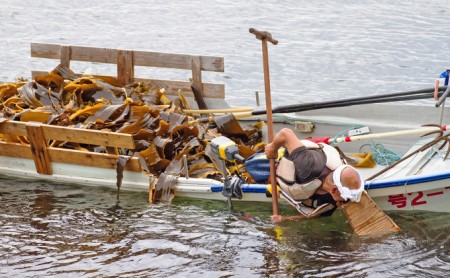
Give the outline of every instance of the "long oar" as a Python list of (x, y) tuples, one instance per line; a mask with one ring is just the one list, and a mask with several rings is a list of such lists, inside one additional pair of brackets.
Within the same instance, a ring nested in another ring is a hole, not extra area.
[[(274, 137), (271, 97), (270, 87), (269, 66), (267, 45), (267, 41), (271, 42), (272, 44), (277, 45), (278, 41), (272, 38), (271, 33), (264, 31), (262, 32), (250, 27), (249, 32), (255, 35), (257, 39), (262, 41), (263, 64), (264, 72), (265, 98), (267, 114), (268, 140), (270, 144), (273, 141)], [(272, 197), (273, 216), (276, 217), (279, 215), (278, 197), (277, 190), (275, 171), (275, 159), (270, 159), (270, 176), (272, 191), (273, 192)]]
[(332, 143), (353, 142), (357, 141), (384, 138), (390, 137), (403, 136), (419, 134), (424, 134), (441, 130), (445, 131), (450, 128), (450, 126), (446, 125), (440, 126), (442, 127), (436, 126), (426, 126), (421, 128), (404, 130), (389, 132), (379, 133), (368, 134), (364, 135), (359, 135), (340, 137), (332, 139), (329, 137), (318, 138), (314, 138), (308, 139), (315, 142), (322, 142), (328, 144)]
[[(272, 109), (272, 113), (288, 113), (322, 109), (331, 108), (352, 106), (353, 105), (358, 105), (378, 103), (394, 102), (403, 101), (425, 99), (435, 97), (435, 88), (428, 89), (424, 89), (412, 91), (399, 92), (395, 93), (379, 95), (363, 97), (352, 98), (340, 100), (336, 100), (321, 102), (304, 103), (298, 104), (278, 106)], [(254, 109), (249, 108), (237, 109), (204, 110), (186, 110), (186, 113), (202, 114), (225, 113), (234, 113), (235, 117), (239, 119), (259, 115), (263, 115), (267, 113), (267, 109), (264, 107), (258, 107)], [(438, 88), (438, 96), (442, 97), (447, 87), (443, 86)], [(200, 121), (207, 121), (209, 118), (201, 118)]]
[[(385, 214), (367, 194), (364, 193), (360, 203), (349, 204), (344, 207), (344, 211), (351, 226), (358, 235), (369, 235), (393, 232), (399, 230), (398, 226)], [(251, 28), (249, 31), (262, 41), (263, 62), (264, 70), (265, 92), (268, 130), (268, 139), (270, 144), (274, 138), (271, 100), (268, 57), (267, 48), (267, 40), (276, 45), (278, 41), (272, 39), (271, 34), (267, 32), (261, 32)], [(275, 173), (275, 160), (270, 158), (270, 177), (273, 195), (272, 193), (273, 215), (275, 217), (279, 215), (278, 198), (276, 182)], [(361, 208), (371, 214), (366, 214), (357, 209)]]
[[(343, 107), (354, 105), (370, 104), (375, 103), (391, 102), (413, 100), (428, 98), (433, 98), (434, 94), (435, 88), (429, 88), (431, 89), (426, 89), (389, 94), (380, 95), (363, 97), (352, 98), (340, 100), (327, 101), (323, 102), (317, 102), (300, 104), (286, 105), (275, 107), (272, 111), (272, 113), (283, 113), (298, 112), (310, 110), (314, 110), (326, 108)], [(251, 112), (254, 115), (261, 115), (266, 113), (263, 109), (257, 108)], [(446, 87), (439, 87), (439, 95), (442, 95), (443, 91), (445, 91)]]
[[(345, 107), (355, 105), (401, 101), (413, 100), (430, 98), (434, 98), (434, 89), (425, 89), (423, 90), (406, 92), (387, 95), (371, 96), (367, 97), (353, 98), (341, 100), (334, 101), (318, 102), (299, 104), (281, 106), (275, 107), (272, 111), (272, 113), (284, 113), (299, 112), (311, 110), (315, 110), (329, 108), (341, 107)], [(259, 107), (251, 111), (251, 115), (262, 115), (267, 112)], [(439, 94), (441, 95), (445, 88), (446, 87), (440, 87)]]

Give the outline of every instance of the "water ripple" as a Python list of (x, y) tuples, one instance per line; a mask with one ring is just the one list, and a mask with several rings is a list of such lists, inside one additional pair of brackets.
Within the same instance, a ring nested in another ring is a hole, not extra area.
[[(450, 52), (447, 3), (416, 1), (287, 1), (280, 3), (273, 1), (143, 1), (96, 0), (62, 1), (3, 0), (0, 16), (3, 37), (0, 46), (0, 80), (7, 82), (30, 74), (30, 69), (51, 70), (56, 64), (49, 60), (29, 58), (29, 42), (38, 42), (225, 56), (225, 73), (206, 73), (204, 81), (226, 83), (227, 100), (232, 104), (255, 104), (254, 91), (264, 92), (264, 86), (260, 45), (248, 32), (248, 28), (268, 29), (280, 41), (279, 45), (269, 47), (270, 69), (273, 100), (274, 105), (336, 99), (349, 96), (360, 96), (431, 87), (439, 74), (448, 67)], [(82, 187), (74, 185), (48, 184), (37, 181), (0, 179), (0, 277), (278, 277), (291, 276), (320, 277), (339, 276), (346, 277), (447, 276), (450, 270), (450, 218), (448, 214), (409, 213), (391, 215), (402, 228), (400, 235), (372, 239), (356, 238), (339, 213), (330, 218), (272, 226), (270, 220), (271, 206), (255, 204), (236, 204), (236, 212), (231, 215), (225, 202), (176, 199), (172, 205), (148, 205), (146, 193), (123, 192), (117, 204), (115, 191)], [(168, 69), (158, 72), (153, 69), (136, 68), (137, 76), (187, 80), (190, 74)], [(115, 74), (116, 70), (112, 65), (91, 65), (93, 70), (105, 74)], [(86, 64), (73, 62), (74, 70), (85, 71)], [(293, 212), (284, 207), (283, 213)]]

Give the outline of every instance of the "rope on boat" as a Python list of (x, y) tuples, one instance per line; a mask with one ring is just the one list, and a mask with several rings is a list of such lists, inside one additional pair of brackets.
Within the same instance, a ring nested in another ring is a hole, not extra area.
[(371, 139), (369, 144), (364, 144), (360, 147), (359, 152), (366, 152), (368, 151), (363, 151), (363, 149), (369, 147), (369, 152), (371, 152), (372, 156), (377, 164), (384, 166), (388, 166), (400, 160), (402, 156), (392, 151), (385, 148), (384, 145), (375, 143), (374, 143)]
[[(436, 138), (429, 142), (412, 152), (406, 155), (396, 162), (390, 165), (389, 166), (370, 177), (365, 180), (371, 180), (377, 177), (391, 169), (400, 163), (410, 158), (415, 155), (416, 155), (420, 152), (422, 152), (432, 147), (441, 141), (445, 142), (439, 147), (439, 150), (443, 149), (448, 143), (448, 148), (444, 159), (446, 159), (450, 153), (450, 140), (448, 137), (450, 134), (444, 135), (442, 129), (436, 133), (440, 133), (439, 134)], [(433, 155), (436, 154), (435, 152)], [(435, 133), (437, 132), (432, 132)]]
[[(365, 144), (360, 147), (359, 152), (365, 153), (366, 152), (371, 152), (373, 158), (377, 164), (384, 166), (388, 166), (396, 162), (401, 159), (401, 155), (394, 152), (385, 148), (382, 144), (376, 144), (371, 139), (369, 144)], [(352, 130), (365, 127), (361, 125), (354, 125), (349, 128), (341, 131), (336, 134), (330, 141), (330, 145), (334, 146), (335, 144), (339, 143), (336, 139), (347, 136), (348, 132)], [(363, 147), (364, 148), (369, 146), (371, 148), (367, 151), (363, 151)]]

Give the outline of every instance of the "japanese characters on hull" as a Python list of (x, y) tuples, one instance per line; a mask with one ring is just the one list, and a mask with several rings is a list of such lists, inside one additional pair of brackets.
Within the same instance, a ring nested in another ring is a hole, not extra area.
[(448, 195), (450, 190), (450, 186), (443, 189), (438, 189), (427, 191), (421, 191), (410, 193), (401, 194), (389, 195), (387, 200), (392, 206), (398, 208), (396, 209), (401, 209), (409, 207), (419, 207), (423, 205), (430, 205), (433, 203), (433, 199), (437, 196), (444, 195)]

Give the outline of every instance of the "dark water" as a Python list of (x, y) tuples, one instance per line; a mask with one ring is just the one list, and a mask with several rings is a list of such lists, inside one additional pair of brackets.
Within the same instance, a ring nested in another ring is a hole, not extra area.
[[(225, 0), (203, 1), (153, 1), (87, 0), (69, 1), (1, 0), (0, 27), (2, 38), (0, 45), (0, 80), (9, 81), (22, 76), (30, 76), (31, 69), (52, 69), (57, 63), (38, 59), (30, 59), (29, 42), (39, 42), (182, 53), (225, 56), (225, 73), (204, 75), (204, 81), (226, 83), (226, 99), (233, 104), (255, 105), (254, 91), (264, 91), (261, 51), (261, 43), (248, 32), (249, 27), (270, 31), (279, 42), (277, 46), (269, 45), (270, 70), (273, 100), (277, 106), (291, 101), (308, 102), (320, 99), (334, 99), (342, 97), (393, 92), (434, 86), (434, 81), (450, 64), (448, 1), (343, 1), (321, 0), (317, 1), (289, 0), (279, 4), (275, 1), (235, 1)], [(135, 76), (144, 77), (187, 79), (190, 73), (175, 71), (164, 71), (156, 72), (138, 67)], [(115, 66), (91, 65), (90, 72), (115, 74)], [(82, 72), (89, 69), (85, 63), (72, 63), (73, 68)]]
[[(0, 32), (0, 81), (13, 81), (16, 77), (29, 76), (31, 69), (53, 69), (55, 62), (29, 58), (29, 42), (39, 42), (225, 56), (225, 73), (204, 75), (204, 81), (225, 82), (227, 99), (230, 103), (254, 105), (254, 91), (263, 91), (263, 82), (260, 43), (247, 32), (249, 27), (270, 31), (280, 42), (278, 46), (269, 46), (272, 92), (274, 105), (392, 92), (431, 87), (438, 75), (450, 65), (448, 1), (267, 1), (83, 1), (64, 1), (0, 0)], [(114, 190), (7, 179), (0, 179), (0, 277), (281, 277), (285, 276), (312, 277), (447, 277), (450, 272), (450, 215), (437, 213), (403, 213), (389, 214), (403, 230), (400, 234), (374, 239), (357, 238), (338, 213), (329, 218), (300, 222), (285, 223), (277, 227), (270, 223), (271, 206), (260, 204), (236, 204), (239, 214), (229, 214), (226, 202), (219, 202), (177, 199), (170, 205), (148, 205), (146, 193), (121, 192), (121, 201), (117, 205)], [(188, 79), (188, 74), (170, 70), (159, 72), (138, 68), (135, 75), (144, 77)], [(114, 66), (90, 65), (90, 72), (114, 74)], [(81, 63), (72, 63), (76, 70), (85, 71), (87, 66)], [(282, 214), (293, 213), (289, 208), (282, 208)]]
[[(360, 238), (354, 235), (345, 222), (345, 217), (336, 212), (332, 217), (301, 222), (287, 222), (279, 226), (273, 226), (270, 221), (270, 205), (256, 204), (236, 204), (236, 214), (228, 213), (226, 202), (177, 199), (170, 205), (148, 205), (145, 193), (122, 192), (121, 201), (117, 205), (114, 190), (89, 188), (78, 186), (3, 179), (0, 185), (0, 277), (143, 277), (264, 277), (285, 275), (319, 277), (339, 276), (346, 277), (431, 277), (444, 277), (450, 270), (450, 215), (433, 213), (403, 213), (390, 215), (404, 229), (400, 234), (378, 238)], [(282, 214), (293, 213), (288, 207), (282, 207)]]

